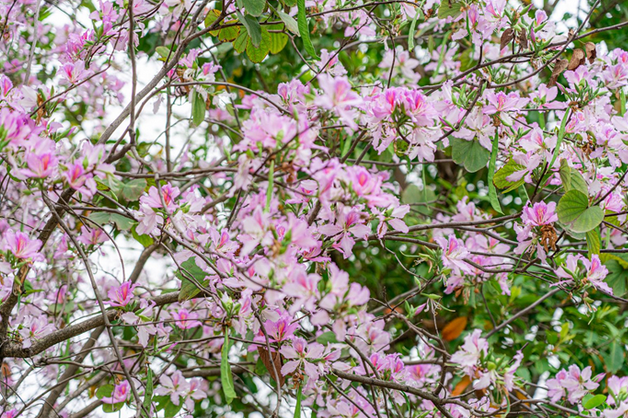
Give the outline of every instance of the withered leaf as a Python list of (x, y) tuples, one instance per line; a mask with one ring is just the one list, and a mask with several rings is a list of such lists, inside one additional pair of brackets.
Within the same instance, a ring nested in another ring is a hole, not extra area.
[(570, 61), (568, 65), (567, 70), (575, 70), (581, 65), (585, 63), (585, 52), (581, 49), (575, 49), (573, 53)]
[(588, 42), (585, 44), (586, 56), (589, 61), (589, 63), (593, 63), (597, 56), (596, 51), (596, 47), (594, 43), (592, 42)]
[(467, 376), (464, 376), (458, 384), (457, 384), (452, 392), (452, 396), (459, 396), (464, 393), (471, 383), (471, 379)]
[(442, 338), (446, 341), (451, 341), (459, 337), (462, 332), (465, 328), (468, 321), (466, 317), (458, 317), (453, 320), (447, 324), (444, 328), (442, 332)]
[(257, 348), (260, 358), (268, 371), (270, 376), (276, 381), (276, 373), (278, 374), (279, 380), (279, 385), (283, 386), (285, 382), (285, 377), (282, 375), (281, 370), (283, 363), (283, 358), (281, 354), (277, 351), (270, 354), (264, 347), (258, 346)]
[(518, 40), (520, 45), (523, 49), (527, 49), (528, 47), (528, 38), (525, 31), (523, 30), (519, 32)]
[(549, 83), (548, 82), (548, 87), (551, 87), (555, 85), (558, 78), (563, 71), (568, 68), (569, 62), (569, 61), (565, 59), (559, 59), (561, 60), (557, 60), (552, 72)]
[(514, 38), (515, 34), (514, 30), (511, 28), (507, 28), (503, 33), (500, 40), (500, 50), (504, 49)]

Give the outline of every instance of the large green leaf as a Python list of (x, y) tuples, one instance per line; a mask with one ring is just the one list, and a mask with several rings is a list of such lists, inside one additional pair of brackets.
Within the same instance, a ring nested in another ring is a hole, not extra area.
[(584, 409), (592, 409), (597, 407), (604, 403), (606, 401), (607, 397), (606, 395), (599, 394), (594, 396), (593, 396), (585, 401), (584, 401), (583, 405)]
[(623, 257), (627, 256), (623, 254), (602, 254), (601, 258), (609, 272), (605, 280), (613, 290), (613, 294), (622, 298), (626, 293), (628, 289), (628, 262)]
[(557, 206), (557, 214), (560, 222), (566, 225), (572, 231), (578, 233), (588, 232), (598, 226), (604, 220), (604, 211), (598, 206), (589, 207), (588, 196), (577, 190), (572, 190), (563, 195)]
[(565, 192), (572, 190), (577, 190), (581, 192), (586, 195), (588, 194), (588, 187), (586, 182), (582, 176), (577, 170), (570, 167), (565, 159), (561, 160), (561, 165), (559, 173)]
[(272, 54), (276, 54), (280, 52), (286, 45), (288, 41), (288, 37), (286, 34), (273, 32), (274, 33), (270, 33), (270, 37), (269, 50)]
[(455, 18), (459, 16), (462, 12), (463, 3), (459, 1), (449, 0), (442, 0), (438, 10), (438, 19), (445, 19), (449, 17)]
[(143, 194), (146, 187), (146, 180), (142, 179), (135, 179), (123, 184), (121, 188), (121, 193), (122, 197), (128, 201), (134, 201), (138, 199)]
[(260, 16), (263, 12), (266, 5), (266, 0), (241, 0), (247, 12), (251, 15), (256, 16)]
[(258, 46), (254, 46), (251, 38), (247, 44), (246, 51), (247, 55), (252, 62), (257, 63), (261, 62), (268, 54), (270, 50), (271, 42), (271, 38), (270, 33), (266, 30), (264, 30), (261, 35), (262, 40)]
[(189, 279), (190, 274), (195, 280), (195, 281), (205, 287), (210, 283), (206, 278), (208, 274), (196, 265), (196, 257), (192, 257), (181, 264), (181, 269), (176, 272), (176, 274), (181, 281), (181, 287), (178, 300), (183, 301), (192, 298), (198, 294), (200, 290), (196, 283)]
[(453, 138), (451, 142), (452, 150), (452, 157), (455, 162), (464, 166), (468, 172), (476, 172), (485, 167), (490, 158), (490, 154), (488, 150), (482, 146), (479, 142), (474, 140), (470, 141), (456, 138)]
[(599, 227), (597, 227), (587, 232), (586, 233), (586, 239), (589, 259), (593, 255), (599, 255), (601, 248), (601, 240), (600, 231)]
[(507, 189), (502, 192), (506, 193), (515, 189), (516, 189), (525, 183), (523, 178), (517, 181), (511, 181), (507, 180), (507, 177), (515, 173), (526, 169), (526, 167), (522, 165), (517, 163), (511, 158), (507, 163), (496, 172), (494, 177), (493, 182), (496, 187), (500, 189)]
[(113, 222), (119, 230), (128, 230), (132, 227), (135, 222), (131, 219), (123, 215), (117, 213), (107, 212), (94, 212), (87, 217), (100, 226), (101, 226), (110, 222)]
[(261, 27), (257, 19), (252, 16), (248, 15), (244, 16), (238, 12), (237, 15), (238, 19), (246, 29), (249, 35), (250, 39), (250, 43), (255, 47), (259, 47), (262, 40), (262, 32)]

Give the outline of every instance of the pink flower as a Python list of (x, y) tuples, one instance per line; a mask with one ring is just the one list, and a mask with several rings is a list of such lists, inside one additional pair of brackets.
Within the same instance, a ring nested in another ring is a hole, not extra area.
[(435, 238), (435, 240), (440, 246), (443, 251), (442, 258), (444, 266), (452, 269), (455, 271), (460, 271), (467, 272), (469, 269), (469, 265), (463, 260), (469, 257), (470, 255), (469, 251), (465, 248), (463, 242), (455, 237), (454, 235), (450, 235), (448, 239), (440, 237)]
[[(567, 258), (564, 266), (559, 267), (556, 271), (556, 275), (561, 278), (567, 279), (566, 282), (570, 282), (577, 279), (585, 284), (588, 282), (593, 286), (609, 294), (613, 294), (612, 289), (604, 281), (608, 273), (608, 269), (601, 262), (598, 255), (593, 255), (590, 260), (579, 254), (578, 255), (568, 254)], [(584, 267), (584, 272), (579, 266), (580, 261)]]
[(190, 312), (186, 309), (182, 308), (172, 314), (172, 316), (175, 320), (175, 324), (182, 329), (189, 329), (197, 327), (203, 324), (197, 320), (198, 316), (197, 312)]
[(164, 396), (169, 395), (171, 402), (175, 405), (180, 405), (180, 397), (186, 397), (191, 387), (184, 377), (181, 371), (177, 370), (170, 376), (164, 374), (159, 378), (160, 386), (155, 391), (156, 395)]
[(481, 333), (481, 330), (477, 329), (472, 333), (467, 335), (462, 346), (451, 356), (450, 361), (453, 363), (457, 364), (471, 377), (480, 358), (488, 353), (488, 343), (486, 339), (480, 337)]
[(320, 233), (331, 237), (335, 237), (335, 242), (332, 246), (342, 253), (345, 259), (352, 255), (352, 249), (355, 243), (353, 236), (365, 239), (371, 231), (369, 227), (363, 223), (360, 212), (346, 208), (348, 210), (341, 210), (336, 224), (326, 224), (318, 228)]
[(137, 286), (137, 284), (133, 284), (130, 282), (124, 282), (121, 286), (112, 288), (108, 292), (108, 296), (111, 301), (109, 304), (116, 307), (124, 307), (128, 305), (131, 301), (133, 297), (133, 291)]
[(28, 153), (26, 157), (26, 162), (29, 169), (22, 169), (21, 173), (27, 177), (40, 178), (45, 178), (51, 176), (55, 172), (58, 165), (58, 160), (53, 153), (46, 153), (39, 155), (32, 153)]
[[(140, 203), (154, 209), (163, 208), (164, 202), (168, 211), (173, 212), (177, 207), (175, 200), (180, 194), (178, 187), (172, 187), (169, 183), (161, 187), (162, 196), (160, 196), (157, 187), (153, 186), (149, 189), (148, 196), (142, 196), (140, 199)], [(161, 202), (163, 197), (163, 203)]]
[(70, 84), (74, 84), (87, 77), (91, 75), (91, 71), (85, 69), (85, 65), (82, 61), (78, 61), (74, 63), (70, 62), (63, 65), (60, 69), (61, 74), (63, 74)]
[(320, 87), (323, 91), (323, 95), (318, 96), (313, 103), (327, 110), (333, 110), (343, 122), (347, 124), (352, 130), (356, 130), (358, 126), (355, 121), (356, 115), (355, 109), (362, 106), (363, 102), (361, 98), (353, 91), (351, 85), (346, 77), (335, 77), (325, 74), (321, 74), (318, 78)]
[(108, 404), (116, 404), (126, 402), (129, 396), (131, 391), (130, 386), (127, 380), (125, 380), (115, 385), (115, 386), (112, 392), (111, 396), (101, 398), (102, 402)]
[(38, 252), (42, 245), (41, 241), (37, 239), (30, 239), (28, 235), (20, 231), (16, 232), (9, 229), (4, 233), (3, 248), (11, 252), (16, 258), (23, 259), (32, 259), (36, 261), (43, 261), (43, 256)]
[(417, 90), (404, 91), (403, 97), (404, 109), (414, 123), (419, 126), (432, 126), (438, 115), (438, 114), (431, 104), (427, 101), (427, 97)]
[(547, 225), (558, 221), (558, 218), (555, 212), (556, 203), (551, 201), (548, 205), (544, 202), (538, 202), (533, 205), (533, 207), (527, 206), (523, 209), (522, 218), (523, 223), (527, 225), (538, 226)]
[(96, 245), (103, 242), (107, 241), (109, 238), (101, 228), (97, 227), (86, 227), (84, 224), (81, 228), (81, 234), (77, 240), (87, 246), (92, 245)]
[(590, 366), (586, 367), (581, 372), (577, 365), (571, 365), (566, 373), (565, 369), (557, 373), (556, 378), (547, 380), (548, 395), (554, 403), (567, 394), (569, 402), (576, 403), (583, 399), (585, 395), (594, 390), (599, 386), (599, 381), (606, 375), (602, 373), (591, 380), (592, 370)]
[[(278, 343), (289, 339), (294, 335), (294, 331), (299, 327), (298, 322), (294, 321), (291, 315), (284, 314), (276, 321), (267, 320), (264, 324), (269, 343)], [(266, 338), (261, 330), (255, 338), (255, 341), (266, 343)]]
[(507, 94), (502, 91), (495, 93), (492, 89), (486, 92), (486, 97), (489, 104), (485, 106), (483, 110), (485, 114), (490, 115), (500, 112), (503, 112), (517, 110), (526, 105), (529, 99), (524, 98), (520, 98), (518, 93), (514, 92)]
[(31, 347), (34, 341), (43, 337), (49, 334), (55, 330), (55, 326), (49, 322), (46, 316), (33, 317), (31, 316), (22, 322), (23, 327), (18, 331), (23, 340), (22, 344), (25, 349)]
[(319, 360), (323, 355), (324, 351), (324, 347), (322, 344), (314, 342), (308, 344), (303, 338), (297, 337), (292, 340), (292, 347), (285, 345), (281, 347), (280, 352), (287, 361), (281, 369), (281, 373), (285, 376), (293, 372), (298, 368), (302, 367), (309, 378), (316, 380), (319, 375), (319, 368), (314, 364), (306, 360)]
[(599, 289), (608, 294), (613, 294), (612, 288), (609, 287), (604, 281), (604, 280), (608, 274), (608, 268), (602, 264), (600, 259), (598, 255), (593, 254), (590, 261), (585, 258), (582, 260), (585, 267), (587, 269), (586, 278), (593, 286)]

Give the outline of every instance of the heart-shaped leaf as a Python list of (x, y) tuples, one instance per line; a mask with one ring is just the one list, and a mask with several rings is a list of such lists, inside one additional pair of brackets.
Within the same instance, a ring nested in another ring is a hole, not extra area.
[(598, 206), (589, 207), (589, 203), (587, 195), (577, 190), (571, 190), (562, 197), (557, 206), (557, 214), (560, 222), (568, 226), (573, 232), (580, 233), (588, 232), (598, 226), (604, 219), (604, 211)]
[(474, 140), (470, 141), (456, 138), (452, 138), (452, 159), (458, 164), (462, 164), (468, 172), (472, 173), (484, 168), (489, 160), (490, 152), (477, 141)]

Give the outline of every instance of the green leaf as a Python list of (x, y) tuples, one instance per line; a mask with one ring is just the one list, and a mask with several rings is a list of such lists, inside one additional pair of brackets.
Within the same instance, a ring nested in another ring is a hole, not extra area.
[(433, 212), (430, 206), (425, 203), (429, 202), (433, 202), (436, 200), (436, 196), (433, 190), (429, 187), (425, 188), (424, 190), (420, 190), (417, 185), (411, 184), (404, 190), (401, 197), (404, 204), (425, 204), (423, 205), (418, 205), (412, 208), (425, 215), (429, 215)]
[(572, 190), (577, 190), (581, 192), (586, 195), (588, 195), (588, 187), (586, 182), (582, 176), (577, 170), (570, 167), (565, 159), (561, 160), (561, 166), (559, 172), (561, 179), (565, 192)]
[[(231, 41), (235, 40), (238, 36), (241, 30), (239, 26), (230, 26), (223, 29), (219, 30), (218, 35), (219, 40), (226, 41)], [(232, 24), (236, 22), (235, 20), (233, 20), (225, 23), (229, 24)]]
[(162, 58), (165, 60), (168, 56), (170, 53), (170, 48), (163, 46), (158, 46), (156, 49), (157, 54)]
[(258, 21), (253, 17), (249, 15), (244, 16), (238, 12), (237, 15), (238, 19), (243, 25), (249, 34), (250, 40), (249, 44), (251, 44), (255, 47), (259, 47), (262, 41), (262, 32), (261, 27)]
[(438, 12), (438, 19), (445, 19), (449, 17), (455, 18), (459, 16), (462, 12), (462, 2), (456, 1), (447, 0), (443, 0), (440, 5)]
[(507, 180), (507, 177), (515, 173), (526, 169), (526, 167), (522, 165), (517, 163), (511, 158), (507, 163), (496, 172), (494, 177), (493, 182), (496, 187), (500, 189), (506, 189), (501, 193), (507, 193), (518, 188), (525, 182), (524, 178), (519, 179), (521, 180), (513, 181)]
[(417, 12), (413, 20), (412, 21), (409, 31), (408, 40), (408, 47), (409, 51), (410, 51), (414, 50), (415, 44), (415, 37), (416, 25), (420, 14)]
[(452, 157), (455, 162), (464, 166), (467, 171), (472, 173), (484, 168), (489, 160), (490, 155), (489, 151), (484, 148), (477, 140), (468, 141), (461, 139), (453, 138), (451, 142), (452, 146)]
[(104, 397), (110, 397), (115, 387), (111, 384), (107, 384), (100, 387), (98, 389), (95, 394), (95, 395), (98, 399), (102, 399)]
[(117, 213), (107, 212), (94, 212), (88, 216), (88, 219), (93, 221), (97, 225), (101, 226), (110, 222), (113, 222), (119, 230), (129, 230), (134, 224), (133, 220), (123, 215)]
[(568, 226), (573, 232), (580, 233), (588, 232), (598, 226), (604, 220), (604, 211), (598, 206), (588, 207), (588, 196), (577, 190), (572, 190), (563, 195), (557, 206), (557, 214), (560, 222)]
[(225, 332), (225, 340), (222, 348), (221, 359), (221, 382), (223, 390), (227, 404), (230, 404), (237, 396), (234, 387), (232, 371), (228, 360), (229, 348), (229, 341), (228, 328)]
[(242, 31), (238, 37), (233, 43), (233, 46), (235, 50), (239, 53), (240, 53), (244, 52), (246, 48), (250, 38), (247, 31)]
[(296, 403), (294, 417), (295, 418), (300, 418), (301, 416), (301, 412), (302, 392), (302, 388), (300, 384), (297, 390), (296, 401)]
[(121, 193), (122, 197), (128, 201), (134, 201), (138, 199), (144, 192), (147, 184), (145, 179), (135, 179), (123, 184), (122, 186)]
[(304, 47), (306, 51), (313, 58), (317, 60), (319, 59), (319, 57), (315, 50), (310, 38), (309, 26), (306, 15), (305, 6), (305, 0), (297, 0), (298, 11), (297, 16), (297, 20), (299, 32), (303, 40)]
[(598, 394), (585, 401), (583, 404), (584, 409), (592, 409), (597, 407), (604, 403), (606, 401), (607, 397), (606, 395)]
[(492, 145), (492, 150), (488, 170), (488, 181), (489, 191), (488, 195), (490, 203), (494, 210), (500, 214), (503, 213), (498, 199), (496, 189), (494, 184), (493, 179), (495, 172), (496, 161), (498, 149), (498, 143), (499, 137), (496, 132)]
[(205, 288), (210, 282), (205, 278), (209, 275), (196, 264), (196, 257), (192, 257), (181, 264), (181, 269), (176, 272), (177, 277), (181, 280), (181, 287), (178, 300), (181, 302), (192, 298), (198, 294), (200, 290), (196, 283), (189, 279), (188, 280), (189, 275)]
[[(569, 118), (572, 112), (568, 111), (565, 113), (558, 133), (556, 145), (552, 159), (549, 165), (550, 170), (552, 168), (557, 157), (560, 152), (560, 147), (565, 134), (566, 125)], [(548, 175), (552, 175), (549, 172)]]
[(263, 12), (266, 5), (266, 0), (242, 0), (244, 7), (249, 14), (255, 16), (260, 16)]
[(142, 235), (138, 234), (136, 230), (137, 225), (134, 225), (131, 229), (132, 237), (133, 235), (134, 239), (145, 247), (149, 247), (150, 246), (154, 243), (154, 239), (150, 236), (146, 234), (142, 234)]
[(609, 272), (605, 280), (609, 286), (613, 289), (613, 294), (620, 297), (624, 296), (628, 289), (628, 265), (625, 260), (619, 257), (619, 255), (623, 256), (623, 254), (602, 254), (600, 258), (602, 259)]
[(199, 92), (193, 90), (192, 99), (192, 121), (193, 125), (198, 126), (202, 123), (205, 117), (206, 109), (206, 104)]
[(171, 400), (170, 396), (156, 396), (152, 399), (158, 404), (156, 410), (159, 411), (164, 410), (164, 418), (171, 418), (175, 416), (179, 412), (183, 405), (183, 402), (179, 401), (179, 405), (175, 405)]
[(152, 418), (151, 413), (150, 415), (152, 401), (153, 391), (153, 373), (150, 367), (147, 367), (146, 390), (144, 395), (143, 408), (142, 414), (147, 418)]
[(623, 347), (622, 343), (616, 340), (612, 340), (608, 354), (603, 355), (607, 369), (607, 371), (611, 373), (615, 373), (620, 370), (623, 364), (624, 356)]
[[(205, 19), (204, 23), (206, 28), (209, 28), (216, 21), (217, 21), (221, 13), (219, 10), (215, 9), (209, 11)], [(217, 36), (219, 32), (220, 31), (210, 31), (209, 33), (213, 36)]]
[(335, 334), (333, 331), (327, 331), (316, 338), (316, 341), (321, 344), (325, 345), (329, 343), (336, 343), (338, 342)]
[(119, 402), (121, 403), (111, 404), (103, 404), (103, 411), (107, 413), (113, 413), (119, 411), (124, 406), (124, 402)]
[(588, 253), (588, 257), (591, 258), (593, 254), (600, 255), (601, 244), (601, 240), (600, 231), (599, 227), (597, 227), (587, 232), (586, 233), (586, 238)]
[(268, 183), (266, 195), (266, 204), (264, 212), (269, 212), (272, 200), (273, 193), (274, 175), (274, 160), (272, 160), (270, 164), (269, 171)]
[(268, 54), (270, 50), (270, 45), (271, 39), (270, 34), (266, 29), (262, 33), (262, 40), (259, 46), (255, 47), (252, 43), (252, 38), (248, 44), (246, 50), (247, 55), (252, 62), (257, 63), (261, 62)]
[(274, 33), (270, 33), (270, 38), (269, 49), (272, 54), (276, 54), (280, 52), (286, 45), (288, 41), (288, 36), (283, 33), (278, 33), (272, 32)]
[(286, 28), (287, 29), (298, 36), (300, 36), (300, 34), (298, 24), (296, 20), (291, 16), (279, 10), (276, 11), (277, 14), (284, 23)]

